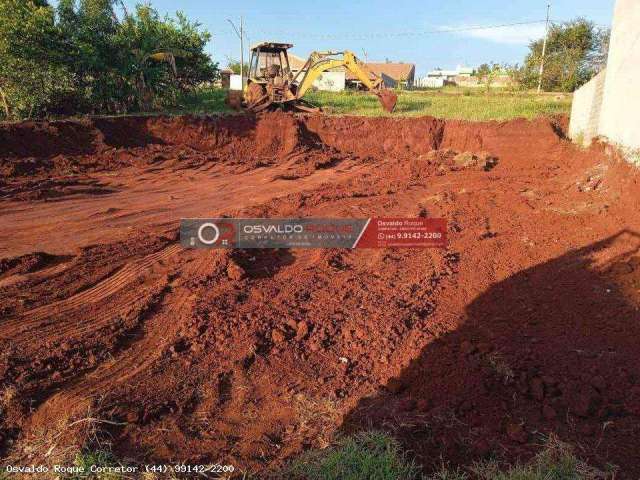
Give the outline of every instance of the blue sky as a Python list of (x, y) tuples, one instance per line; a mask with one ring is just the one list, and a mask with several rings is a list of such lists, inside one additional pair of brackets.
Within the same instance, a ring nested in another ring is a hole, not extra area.
[[(459, 64), (473, 67), (485, 62), (513, 63), (522, 61), (527, 51), (528, 40), (543, 36), (544, 23), (480, 30), (474, 30), (445, 33), (419, 33), (436, 31), (544, 20), (547, 0), (327, 0), (319, 1), (283, 0), (242, 1), (180, 0), (151, 0), (152, 5), (161, 12), (172, 14), (177, 10), (185, 12), (189, 18), (199, 20), (214, 36), (207, 49), (221, 66), (226, 66), (229, 57), (239, 59), (239, 42), (227, 18), (238, 24), (240, 15), (244, 16), (247, 37), (251, 43), (265, 39), (294, 43), (293, 53), (306, 57), (311, 50), (352, 50), (361, 58), (366, 54), (369, 61), (402, 61), (416, 63), (417, 74), (421, 75), (434, 68), (454, 68)], [(610, 26), (615, 0), (556, 0), (552, 2), (551, 20), (561, 21), (583, 16), (600, 25)], [(139, 2), (133, 0), (124, 0), (129, 7)]]

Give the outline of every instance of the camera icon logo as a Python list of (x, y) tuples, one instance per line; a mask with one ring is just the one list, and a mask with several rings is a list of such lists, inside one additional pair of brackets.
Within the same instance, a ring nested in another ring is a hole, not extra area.
[(220, 230), (216, 224), (211, 222), (207, 222), (200, 225), (197, 231), (197, 237), (200, 242), (206, 245), (214, 245), (218, 240), (220, 236)]

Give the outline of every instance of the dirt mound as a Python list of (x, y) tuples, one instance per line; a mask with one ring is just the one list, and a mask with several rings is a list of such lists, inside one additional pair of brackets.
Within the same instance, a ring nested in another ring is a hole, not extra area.
[(86, 153), (90, 153), (94, 151), (91, 123), (87, 121), (58, 121), (54, 122), (24, 122), (15, 124), (5, 123), (0, 123), (0, 143), (3, 147), (1, 154), (2, 158), (47, 157), (60, 154), (67, 154), (76, 155)]
[[(601, 145), (584, 151), (564, 141), (559, 120), (470, 123), (428, 118), (406, 119), (306, 116), (272, 113), (259, 116), (189, 117), (136, 117), (0, 126), (0, 137), (11, 146), (2, 155), (0, 258), (0, 377), (0, 449), (12, 463), (55, 462), (97, 440), (126, 461), (229, 464), (262, 477), (305, 449), (325, 446), (337, 433), (374, 427), (391, 430), (430, 472), (444, 461), (464, 465), (479, 458), (524, 459), (536, 452), (540, 435), (553, 433), (580, 446), (581, 456), (598, 466), (619, 465), (618, 478), (638, 478), (640, 467), (635, 454), (640, 417), (638, 281), (640, 237), (628, 227), (640, 222), (639, 174)], [(182, 249), (177, 242), (179, 218), (225, 215), (287, 217), (432, 216), (448, 219), (450, 245), (444, 250), (296, 250), (195, 251)]]
[(0, 277), (20, 273), (27, 273), (42, 268), (48, 264), (52, 263), (56, 257), (43, 252), (35, 252), (33, 253), (14, 258), (6, 259), (0, 259)]
[(315, 134), (309, 131), (304, 120), (282, 113), (272, 113), (256, 117), (242, 116), (203, 117), (199, 118), (187, 117), (174, 118), (157, 117), (100, 118), (75, 122), (28, 123), (0, 125), (0, 139), (4, 140), (7, 147), (0, 158), (0, 172), (7, 178), (30, 176), (40, 177), (116, 170), (131, 166), (140, 167), (170, 160), (185, 161), (183, 166), (192, 168), (211, 162), (221, 162), (246, 165), (254, 168), (266, 164), (280, 163), (290, 155), (297, 153), (307, 153), (312, 150), (331, 150)]

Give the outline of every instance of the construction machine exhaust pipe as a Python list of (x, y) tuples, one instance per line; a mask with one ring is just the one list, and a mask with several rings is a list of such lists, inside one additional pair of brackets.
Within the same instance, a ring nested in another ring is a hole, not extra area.
[(396, 106), (398, 96), (389, 90), (383, 89), (376, 93), (376, 94), (381, 104), (383, 109), (389, 113), (393, 112)]

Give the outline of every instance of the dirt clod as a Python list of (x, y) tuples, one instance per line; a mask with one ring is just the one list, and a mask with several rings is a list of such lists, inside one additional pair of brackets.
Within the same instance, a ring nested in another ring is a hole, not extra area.
[(523, 425), (516, 423), (509, 423), (506, 428), (506, 432), (508, 437), (512, 440), (516, 442), (521, 444), (526, 443), (528, 439), (528, 435)]
[(234, 281), (240, 281), (245, 277), (246, 273), (244, 269), (236, 263), (231, 260), (227, 266), (226, 272), (228, 278)]
[(453, 162), (457, 168), (468, 168), (477, 165), (478, 161), (478, 157), (474, 154), (470, 152), (465, 152), (458, 154), (453, 158)]
[(278, 329), (273, 329), (271, 332), (271, 336), (272, 340), (276, 343), (281, 343), (285, 341), (286, 339), (286, 335), (282, 330)]
[(589, 386), (584, 386), (571, 398), (571, 405), (574, 412), (576, 414), (583, 417), (587, 417), (593, 414), (596, 408), (599, 404), (601, 400), (600, 396), (596, 390)]
[(297, 340), (301, 340), (305, 338), (309, 332), (309, 327), (306, 321), (301, 321), (297, 323), (296, 328), (296, 338)]

